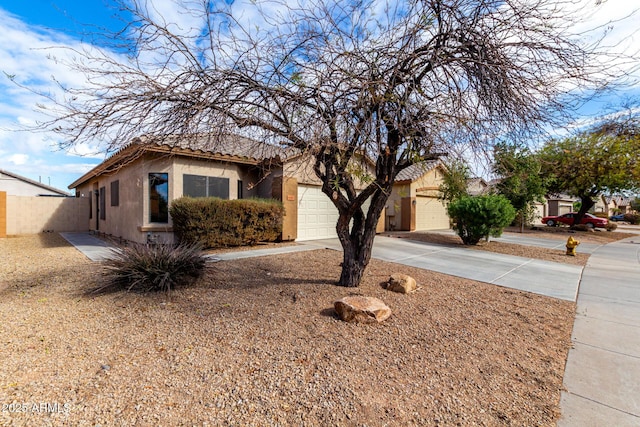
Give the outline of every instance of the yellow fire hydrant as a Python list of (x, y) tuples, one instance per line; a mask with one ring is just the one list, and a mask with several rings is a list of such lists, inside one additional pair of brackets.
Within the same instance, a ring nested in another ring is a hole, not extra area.
[(565, 255), (576, 256), (576, 248), (580, 243), (579, 241), (570, 236), (567, 241), (566, 246), (567, 250)]

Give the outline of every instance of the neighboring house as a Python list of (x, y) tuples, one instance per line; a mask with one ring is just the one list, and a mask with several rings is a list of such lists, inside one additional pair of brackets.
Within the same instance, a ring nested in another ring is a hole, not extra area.
[[(321, 190), (319, 181), (313, 172), (311, 158), (303, 155), (288, 155), (277, 147), (233, 135), (210, 149), (195, 150), (188, 148), (183, 139), (175, 138), (170, 142), (156, 143), (146, 138), (135, 140), (71, 184), (69, 188), (75, 190), (76, 197), (89, 198), (91, 206), (87, 229), (142, 243), (150, 241), (173, 242), (173, 230), (168, 208), (173, 200), (183, 196), (203, 197), (212, 196), (228, 199), (235, 199), (255, 197), (274, 198), (282, 201), (285, 208), (282, 240), (307, 240), (336, 237), (337, 209)], [(374, 167), (369, 161), (365, 167)]]
[(613, 215), (615, 213), (622, 213), (620, 214), (631, 213), (633, 210), (631, 203), (635, 199), (619, 195), (618, 195), (616, 196), (609, 196), (603, 197), (607, 209), (606, 211), (609, 215)]
[(451, 228), (445, 204), (439, 198), (440, 193), (439, 188), (443, 181), (443, 177), (446, 170), (443, 164), (439, 161), (429, 161), (413, 165), (403, 170), (397, 175), (393, 190), (386, 207), (386, 230), (397, 230), (412, 231), (446, 229)]
[(546, 208), (547, 212), (542, 216), (557, 216), (572, 212), (574, 211), (573, 204), (576, 200), (576, 199), (572, 197), (565, 194), (551, 194), (547, 196), (547, 204)]
[(8, 195), (19, 196), (70, 196), (68, 193), (58, 189), (41, 183), (24, 177), (17, 174), (0, 169), (0, 191), (4, 192)]
[(489, 183), (480, 177), (475, 177), (467, 180), (467, 191), (469, 195), (473, 196), (480, 195), (488, 193), (491, 189)]

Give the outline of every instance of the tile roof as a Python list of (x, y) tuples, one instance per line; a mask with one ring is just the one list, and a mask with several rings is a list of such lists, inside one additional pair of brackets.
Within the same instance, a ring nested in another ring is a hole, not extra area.
[(174, 149), (178, 148), (184, 150), (205, 153), (212, 155), (230, 156), (256, 160), (257, 161), (274, 158), (283, 158), (287, 155), (287, 150), (275, 145), (262, 142), (238, 135), (196, 135), (192, 136), (172, 136), (160, 139), (159, 138), (141, 137), (122, 149), (137, 145), (144, 148), (163, 147)]
[(237, 135), (202, 135), (156, 137), (142, 136), (137, 138), (114, 153), (109, 157), (70, 185), (69, 188), (75, 188), (89, 179), (99, 175), (117, 170), (118, 165), (125, 164), (136, 159), (145, 152), (156, 152), (168, 155), (184, 155), (220, 158), (222, 160), (256, 164), (269, 159), (280, 160), (292, 155), (292, 150), (287, 150), (275, 145), (261, 142)]
[(404, 169), (397, 174), (395, 182), (406, 181), (414, 181), (418, 179), (427, 173), (435, 168), (440, 164), (440, 160), (431, 160), (414, 164)]

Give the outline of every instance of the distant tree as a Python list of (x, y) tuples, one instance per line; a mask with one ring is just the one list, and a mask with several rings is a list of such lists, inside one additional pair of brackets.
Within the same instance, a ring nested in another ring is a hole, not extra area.
[[(486, 150), (486, 142), (508, 132), (525, 136), (545, 128), (545, 124), (556, 121), (567, 104), (562, 88), (596, 84), (605, 68), (598, 60), (597, 47), (569, 32), (572, 18), (565, 10), (565, 0), (436, 0), (362, 1), (312, 0), (300, 2), (249, 1), (238, 7), (237, 2), (173, 0), (173, 14), (162, 16), (152, 0), (121, 0), (120, 5), (132, 22), (113, 38), (116, 55), (97, 49), (75, 52), (70, 66), (85, 73), (88, 84), (64, 88), (65, 99), (52, 99), (57, 109), (46, 109), (54, 118), (43, 126), (66, 136), (65, 147), (83, 142), (100, 143), (112, 152), (143, 133), (158, 140), (181, 134), (181, 144), (196, 149), (213, 149), (221, 137), (236, 132), (311, 156), (322, 190), (340, 213), (336, 228), (344, 253), (339, 285), (357, 287), (370, 258), (377, 223), (398, 173), (409, 166), (465, 145), (476, 151)], [(362, 177), (352, 171), (353, 159), (363, 152), (374, 160), (375, 169), (366, 187), (358, 191), (356, 183)], [(202, 146), (202, 134), (210, 135), (209, 147)]]
[(538, 202), (542, 203), (547, 192), (545, 176), (541, 172), (541, 165), (539, 157), (530, 151), (528, 147), (504, 143), (498, 143), (494, 149), (493, 173), (497, 176), (498, 180), (496, 187), (497, 193), (502, 195), (508, 199), (516, 210), (516, 218), (519, 222), (522, 231), (525, 224), (531, 222), (535, 210), (534, 203)]
[(449, 203), (464, 196), (468, 196), (468, 182), (471, 176), (469, 168), (465, 162), (458, 159), (453, 160), (445, 163), (445, 168), (446, 170), (443, 175), (443, 183), (439, 186), (440, 198), (441, 200)]
[(627, 119), (608, 120), (589, 130), (564, 139), (550, 141), (541, 149), (542, 173), (550, 178), (549, 190), (555, 192), (565, 192), (580, 199), (580, 207), (574, 222), (578, 225), (584, 216), (595, 204), (596, 198), (606, 192), (612, 194), (640, 188), (640, 130), (640, 122), (635, 116)]

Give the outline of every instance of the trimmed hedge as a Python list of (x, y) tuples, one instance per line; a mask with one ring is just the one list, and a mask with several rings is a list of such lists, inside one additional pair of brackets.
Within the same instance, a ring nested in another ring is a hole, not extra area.
[(284, 208), (281, 202), (269, 199), (248, 199), (226, 200), (215, 198), (199, 198), (183, 197), (173, 201), (170, 208), (175, 235), (180, 243), (198, 243), (206, 248), (253, 245), (259, 242), (276, 241), (281, 237)]

